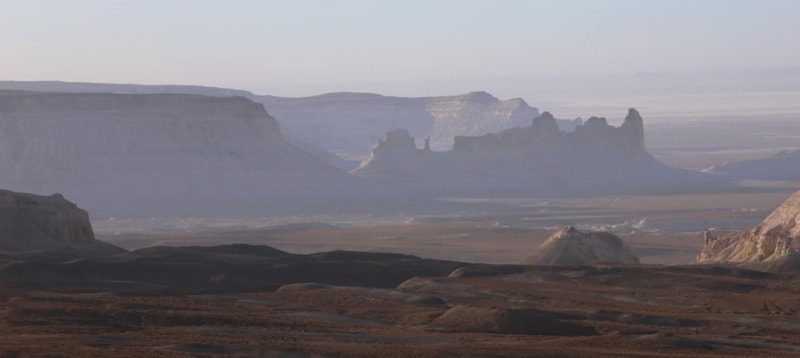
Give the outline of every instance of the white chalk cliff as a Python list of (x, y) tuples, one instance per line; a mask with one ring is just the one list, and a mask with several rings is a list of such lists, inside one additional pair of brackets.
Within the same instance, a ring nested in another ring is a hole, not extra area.
[(677, 190), (693, 190), (721, 184), (720, 180), (710, 175), (669, 167), (659, 162), (645, 150), (643, 121), (636, 109), (630, 109), (622, 125), (618, 127), (609, 126), (605, 118), (592, 117), (571, 132), (561, 131), (554, 118), (548, 111), (536, 118), (527, 126), (479, 136), (456, 136), (453, 149), (445, 152), (434, 151), (426, 144), (420, 150), (407, 130), (392, 130), (377, 144), (370, 157), (351, 173), (367, 177), (417, 179), (427, 182), (442, 182), (454, 187), (461, 185), (491, 190), (518, 189), (530, 193), (567, 194), (666, 192)]
[(296, 199), (329, 191), (349, 177), (284, 141), (277, 123), (260, 104), (241, 97), (216, 97), (176, 94), (122, 94), (0, 92), (0, 185), (12, 190), (45, 194), (60, 192), (77, 201), (96, 215), (140, 214), (145, 216), (212, 211), (226, 205), (242, 208), (290, 197)]
[(766, 218), (761, 224), (746, 231), (716, 237), (712, 231), (705, 231), (705, 245), (698, 258), (699, 263), (749, 263), (774, 261), (784, 259), (800, 253), (800, 191), (798, 191)]
[(584, 233), (577, 230), (573, 227), (563, 227), (549, 236), (545, 242), (541, 244), (539, 248), (521, 261), (522, 264), (541, 265), (589, 265), (599, 263), (639, 264), (639, 260), (632, 252), (631, 248), (618, 237), (608, 232), (594, 232)]

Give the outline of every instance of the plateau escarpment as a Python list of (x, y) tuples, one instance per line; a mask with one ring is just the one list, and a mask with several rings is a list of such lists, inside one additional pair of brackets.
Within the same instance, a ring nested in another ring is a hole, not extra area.
[[(339, 153), (345, 157), (362, 159), (368, 154), (376, 139), (382, 137), (384, 133), (395, 128), (405, 128), (416, 138), (428, 138), (431, 148), (441, 150), (451, 148), (454, 137), (461, 135), (481, 135), (527, 125), (531, 119), (539, 115), (538, 110), (519, 98), (502, 101), (485, 92), (473, 92), (464, 95), (435, 97), (396, 97), (365, 93), (334, 93), (311, 97), (297, 98), (286, 98), (271, 96), (260, 96), (260, 100), (279, 121), (292, 141), (314, 145), (326, 150)], [(574, 128), (576, 121), (558, 121), (567, 129)]]
[(717, 189), (728, 187), (723, 181), (713, 176), (666, 166), (645, 151), (643, 121), (636, 109), (631, 109), (620, 127), (609, 126), (605, 118), (592, 117), (572, 132), (561, 131), (553, 116), (546, 112), (533, 120), (529, 126), (473, 137), (457, 136), (452, 150), (444, 152), (433, 151), (427, 144), (420, 150), (407, 130), (395, 130), (388, 133), (385, 140), (381, 140), (367, 159), (352, 173), (368, 177), (418, 179), (430, 183), (446, 183), (449, 188), (480, 189), (487, 191), (509, 191), (561, 195), (664, 192)]
[(732, 263), (745, 264), (745, 266), (773, 271), (800, 271), (800, 191), (798, 191), (768, 216), (764, 220), (761, 224), (746, 231), (718, 236), (708, 229), (705, 233), (705, 246), (698, 257), (699, 263)]
[(80, 202), (96, 215), (131, 215), (193, 214), (221, 211), (226, 207), (247, 208), (255, 205), (280, 207), (282, 198), (300, 199), (310, 195), (324, 196), (332, 188), (342, 189), (352, 178), (284, 141), (277, 123), (260, 104), (241, 97), (215, 97), (175, 94), (116, 94), (0, 92), (0, 183), (12, 190), (40, 193), (60, 192)]

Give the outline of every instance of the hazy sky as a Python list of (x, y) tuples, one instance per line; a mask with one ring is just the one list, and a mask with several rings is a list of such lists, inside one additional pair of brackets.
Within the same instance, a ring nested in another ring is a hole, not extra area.
[[(0, 0), (0, 80), (51, 80), (163, 84), (168, 83), (209, 85), (246, 89), (262, 94), (297, 96), (336, 91), (368, 91), (394, 95), (431, 95), (454, 94), (484, 89), (502, 98), (522, 97), (536, 105), (537, 98), (554, 103), (557, 97), (582, 96), (581, 81), (589, 78), (631, 82), (618, 75), (649, 76), (719, 73), (715, 78), (724, 78), (726, 71), (788, 71), (796, 75), (800, 66), (800, 0), (739, 1), (735, 0), (605, 0), (575, 1), (363, 0), (287, 1), (203, 0)], [(572, 89), (553, 90), (549, 99), (548, 88), (571, 82)]]

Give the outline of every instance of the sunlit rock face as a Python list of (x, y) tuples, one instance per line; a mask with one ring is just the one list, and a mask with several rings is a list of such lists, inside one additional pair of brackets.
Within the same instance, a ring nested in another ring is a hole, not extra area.
[(42, 196), (14, 192), (6, 190), (0, 190), (0, 250), (6, 251), (25, 250), (38, 250), (49, 249), (60, 244), (74, 244), (93, 243), (95, 239), (88, 213), (60, 195)]
[(584, 233), (577, 230), (573, 227), (563, 227), (550, 235), (544, 243), (535, 251), (520, 262), (524, 264), (539, 265), (589, 265), (599, 263), (638, 264), (639, 260), (632, 252), (631, 248), (618, 237), (608, 232), (594, 232)]
[(417, 180), (453, 187), (559, 195), (587, 195), (617, 193), (654, 193), (699, 190), (715, 186), (722, 189), (726, 184), (714, 176), (670, 167), (659, 162), (645, 150), (643, 120), (636, 109), (630, 109), (622, 125), (618, 127), (610, 126), (604, 118), (593, 117), (570, 132), (560, 130), (554, 117), (547, 112), (529, 122), (529, 126), (478, 136), (456, 136), (453, 149), (448, 151), (434, 151), (427, 145), (419, 150), (409, 132), (391, 131), (375, 148), (370, 156), (352, 173), (363, 176)]
[(137, 214), (148, 216), (156, 214), (201, 213), (215, 210), (224, 204), (230, 207), (248, 207), (267, 200), (328, 190), (346, 179), (347, 175), (334, 169), (284, 141), (277, 123), (260, 104), (241, 97), (213, 97), (177, 94), (117, 94), (0, 92), (0, 185), (12, 190), (37, 193), (61, 192), (79, 202), (96, 215)]
[(778, 208), (774, 211), (759, 225), (747, 231), (716, 237), (712, 231), (705, 231), (705, 246), (697, 260), (702, 263), (716, 263), (729, 262), (734, 263), (765, 262), (783, 259), (800, 253), (800, 191), (794, 194)]

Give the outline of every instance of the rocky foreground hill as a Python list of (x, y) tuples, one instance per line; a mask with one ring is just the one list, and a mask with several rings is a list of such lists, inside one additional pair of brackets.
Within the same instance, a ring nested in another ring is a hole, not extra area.
[(775, 271), (800, 271), (800, 191), (794, 194), (785, 202), (768, 216), (761, 224), (746, 231), (719, 236), (715, 235), (712, 231), (706, 231), (705, 238), (705, 247), (698, 257), (698, 261), (702, 263), (728, 263), (741, 264), (746, 267)]

